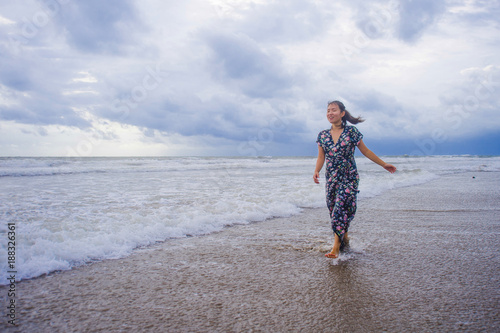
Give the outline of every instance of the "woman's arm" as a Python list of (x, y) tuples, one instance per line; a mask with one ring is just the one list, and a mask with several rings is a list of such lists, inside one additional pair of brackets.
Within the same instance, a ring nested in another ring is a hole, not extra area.
[(318, 184), (319, 184), (319, 173), (321, 170), (324, 164), (325, 158), (325, 153), (322, 147), (318, 145), (318, 154), (316, 166), (313, 177), (314, 182)]
[(364, 143), (361, 139), (357, 146), (361, 153), (375, 163), (381, 166), (385, 169), (391, 173), (393, 173), (396, 171), (396, 167), (390, 164), (386, 163), (381, 159), (374, 153), (369, 149), (367, 147)]

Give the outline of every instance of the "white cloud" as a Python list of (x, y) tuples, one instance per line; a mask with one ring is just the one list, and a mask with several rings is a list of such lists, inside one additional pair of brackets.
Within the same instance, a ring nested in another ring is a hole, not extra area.
[(15, 21), (10, 20), (0, 15), (0, 24), (5, 25), (10, 25), (15, 24)]

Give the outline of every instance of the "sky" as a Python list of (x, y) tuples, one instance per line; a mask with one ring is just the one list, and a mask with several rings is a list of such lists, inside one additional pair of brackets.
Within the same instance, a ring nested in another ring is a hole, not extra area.
[(451, 154), (500, 155), (500, 0), (280, 0), (186, 0), (180, 1), (140, 0), (0, 0), (0, 156), (315, 156), (317, 152), (316, 137), (321, 130), (329, 128), (326, 113), (328, 101), (340, 100), (354, 116), (362, 116), (366, 121), (356, 125), (363, 134), (365, 144), (378, 155), (428, 155)]

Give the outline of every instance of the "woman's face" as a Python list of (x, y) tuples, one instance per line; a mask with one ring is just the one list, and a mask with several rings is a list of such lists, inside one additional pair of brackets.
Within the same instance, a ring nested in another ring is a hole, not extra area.
[(341, 112), (340, 109), (336, 103), (331, 103), (333, 104), (328, 105), (327, 112), (327, 117), (328, 121), (332, 124), (337, 124), (341, 123), (342, 119), (343, 115), (344, 117), (345, 112)]

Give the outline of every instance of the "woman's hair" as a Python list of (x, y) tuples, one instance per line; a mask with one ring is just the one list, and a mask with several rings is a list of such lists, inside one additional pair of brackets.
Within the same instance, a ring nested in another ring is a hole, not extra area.
[(339, 108), (341, 112), (345, 112), (344, 116), (342, 118), (342, 127), (346, 127), (346, 122), (348, 121), (353, 124), (356, 124), (364, 121), (364, 119), (360, 117), (353, 117), (348, 110), (347, 110), (342, 102), (336, 100), (328, 102), (328, 107), (332, 104), (336, 104)]

